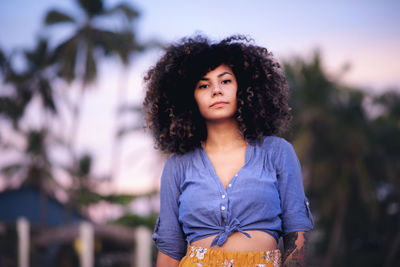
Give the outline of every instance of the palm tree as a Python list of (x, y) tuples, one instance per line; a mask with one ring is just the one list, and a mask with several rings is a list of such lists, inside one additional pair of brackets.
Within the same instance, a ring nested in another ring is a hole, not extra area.
[[(126, 4), (120, 4), (110, 8), (105, 8), (102, 0), (77, 0), (79, 8), (85, 13), (83, 19), (78, 16), (74, 16), (62, 11), (54, 9), (49, 11), (46, 15), (44, 21), (46, 25), (51, 26), (61, 25), (74, 27), (74, 33), (69, 38), (58, 45), (55, 49), (54, 58), (54, 62), (57, 66), (59, 76), (68, 82), (75, 80), (79, 80), (81, 84), (80, 94), (73, 108), (72, 120), (73, 120), (69, 143), (71, 153), (76, 162), (74, 145), (79, 124), (79, 120), (86, 86), (90, 83), (94, 81), (97, 75), (97, 67), (102, 56), (108, 56), (117, 55), (126, 66), (129, 62), (130, 56), (132, 52), (139, 52), (144, 50), (145, 46), (138, 43), (135, 35), (132, 29), (132, 24), (140, 14), (132, 7)], [(104, 27), (101, 27), (99, 22), (112, 18), (118, 14), (122, 14), (118, 18), (122, 19), (122, 26), (115, 30), (110, 30)]]
[[(17, 179), (24, 184), (34, 184), (42, 188), (53, 188), (58, 187), (53, 174), (55, 168), (59, 168), (52, 158), (50, 160), (48, 151), (53, 147), (54, 143), (49, 143), (49, 139), (64, 147), (66, 142), (53, 136), (46, 113), (57, 115), (57, 100), (63, 101), (54, 95), (53, 84), (56, 75), (69, 82), (77, 79), (82, 83), (80, 101), (82, 101), (85, 87), (96, 78), (98, 63), (101, 55), (107, 56), (116, 55), (121, 59), (124, 64), (128, 64), (132, 52), (141, 52), (146, 47), (137, 43), (134, 34), (131, 29), (131, 24), (139, 15), (134, 9), (127, 5), (121, 4), (109, 9), (104, 9), (102, 1), (78, 1), (79, 5), (86, 15), (84, 24), (79, 24), (79, 17), (75, 18), (61, 11), (52, 10), (47, 13), (45, 20), (46, 25), (69, 24), (76, 27), (75, 34), (57, 46), (54, 50), (50, 50), (47, 40), (41, 38), (34, 50), (24, 51), (24, 56), (26, 63), (26, 70), (18, 72), (13, 69), (7, 56), (0, 50), (0, 64), (1, 78), (7, 83), (11, 85), (12, 94), (0, 96), (0, 115), (3, 115), (15, 125), (15, 135), (26, 141), (28, 147), (24, 148), (10, 143), (2, 142), (2, 154), (5, 155), (7, 149), (20, 152), (20, 158), (1, 167), (2, 174), (10, 180)], [(79, 155), (74, 155), (72, 164), (63, 167), (69, 175), (73, 182), (70, 192), (69, 206), (94, 203), (103, 200), (113, 203), (126, 204), (136, 196), (130, 195), (112, 195), (104, 196), (95, 192), (97, 183), (91, 172), (92, 158), (89, 154)], [(29, 105), (35, 97), (40, 97), (43, 109), (43, 123), (38, 130), (25, 130), (18, 127)], [(111, 17), (119, 13), (123, 15), (124, 22), (119, 31), (113, 31), (101, 28), (97, 25), (98, 19)], [(74, 134), (77, 130), (81, 103), (76, 103), (75, 108), (75, 122), (69, 148), (70, 152), (74, 152), (73, 146)]]
[[(2, 167), (1, 172), (7, 179), (12, 180), (16, 177), (25, 184), (32, 184), (42, 189), (46, 187), (52, 187), (57, 186), (53, 176), (53, 168), (48, 156), (49, 142), (47, 141), (51, 135), (49, 119), (48, 115), (57, 116), (57, 106), (54, 94), (53, 82), (54, 76), (51, 71), (50, 56), (51, 53), (48, 48), (48, 42), (44, 39), (39, 39), (35, 47), (31, 50), (22, 50), (25, 70), (21, 71), (16, 71), (11, 63), (12, 58), (7, 57), (2, 53), (1, 60), (3, 84), (9, 86), (9, 93), (5, 95), (0, 96), (0, 113), (5, 117), (6, 121), (11, 122), (13, 129), (10, 129), (15, 137), (21, 140), (25, 140), (26, 148), (22, 148), (17, 144), (9, 142), (11, 140), (1, 140), (2, 152), (3, 156), (11, 150), (18, 153), (20, 158), (13, 162)], [(21, 127), (22, 123), (27, 124), (28, 120), (26, 114), (30, 107), (34, 99), (39, 99), (41, 104), (38, 111), (42, 120), (41, 124), (36, 126), (30, 125), (26, 127)]]
[(292, 139), (301, 159), (307, 187), (317, 220), (317, 229), (324, 231), (316, 249), (316, 254), (323, 256), (322, 265), (327, 267), (337, 264), (343, 266), (349, 262), (358, 263), (352, 265), (359, 265), (361, 257), (349, 259), (349, 253), (355, 253), (344, 244), (351, 246), (357, 242), (356, 238), (349, 234), (350, 228), (360, 223), (355, 215), (363, 217), (365, 221), (373, 221), (378, 204), (376, 199), (370, 196), (374, 194), (374, 184), (375, 178), (370, 173), (366, 158), (372, 146), (368, 135), (369, 122), (363, 107), (365, 93), (356, 89), (343, 86), (325, 73), (321, 61), (319, 53), (316, 53), (310, 62), (298, 58), (285, 64), (285, 71), (288, 78), (292, 96), (291, 102), (294, 112), (293, 135), (287, 138)]
[[(0, 63), (2, 86), (7, 86), (6, 94), (0, 95), (0, 113), (6, 122), (10, 122), (13, 127), (7, 130), (12, 134), (12, 138), (0, 139), (2, 159), (6, 159), (10, 154), (13, 161), (3, 161), (0, 170), (1, 178), (6, 181), (5, 186), (32, 186), (37, 188), (41, 197), (40, 216), (42, 223), (46, 217), (46, 203), (47, 193), (59, 190), (65, 191), (58, 183), (54, 175), (55, 166), (53, 161), (50, 157), (50, 149), (56, 144), (60, 145), (60, 139), (55, 137), (52, 133), (50, 119), (58, 116), (57, 102), (54, 93), (53, 83), (55, 76), (50, 62), (51, 52), (46, 39), (39, 38), (34, 48), (29, 50), (18, 50), (9, 56), (2, 52), (0, 56)], [(22, 54), (24, 70), (16, 71), (12, 63), (13, 57)], [(37, 112), (42, 121), (37, 125), (33, 125), (30, 121), (31, 110)], [(39, 100), (39, 109), (31, 109), (34, 100)]]
[(47, 148), (48, 144), (48, 133), (45, 129), (37, 130), (31, 129), (33, 130), (22, 131), (21, 129), (18, 133), (20, 139), (25, 139), (26, 146), (21, 147), (16, 143), (10, 143), (12, 142), (3, 143), (3, 148), (20, 152), (19, 154), (22, 158), (16, 160), (15, 162), (9, 163), (1, 168), (1, 173), (10, 180), (20, 180), (15, 182), (30, 185), (35, 185), (41, 187), (49, 186), (45, 180), (53, 180), (52, 168), (49, 157)]
[(373, 102), (380, 108), (381, 112), (372, 122), (370, 135), (373, 145), (372, 149), (374, 153), (371, 153), (367, 159), (372, 175), (379, 178), (376, 182), (375, 186), (377, 189), (377, 195), (379, 199), (379, 208), (376, 213), (376, 222), (373, 226), (376, 230), (377, 234), (383, 242), (381, 244), (382, 249), (386, 251), (387, 255), (382, 263), (383, 266), (396, 266), (396, 262), (400, 262), (400, 178), (400, 95), (399, 90), (393, 89), (385, 92), (375, 97)]
[(3, 75), (4, 84), (11, 85), (12, 93), (0, 96), (0, 101), (2, 104), (0, 108), (0, 114), (3, 114), (7, 119), (11, 121), (15, 129), (19, 128), (19, 122), (24, 116), (26, 110), (34, 98), (37, 97), (41, 100), (42, 114), (43, 122), (47, 121), (47, 114), (56, 115), (57, 111), (56, 102), (54, 98), (54, 89), (52, 85), (53, 77), (52, 72), (47, 71), (51, 68), (50, 61), (50, 53), (47, 40), (43, 39), (39, 39), (34, 49), (22, 51), (26, 69), (21, 72), (15, 71), (9, 59), (3, 54), (0, 55), (0, 64)]
[(24, 140), (25, 145), (21, 147), (21, 142), (10, 142), (12, 141), (2, 142), (2, 153), (3, 157), (7, 152), (17, 153), (19, 157), (12, 162), (8, 162), (0, 168), (0, 174), (7, 180), (6, 187), (24, 186), (35, 187), (39, 191), (40, 199), (40, 212), (39, 217), (41, 223), (45, 223), (47, 217), (46, 213), (47, 207), (47, 194), (56, 192), (58, 190), (64, 191), (64, 189), (54, 178), (54, 167), (52, 163), (52, 160), (49, 155), (49, 143), (54, 141), (48, 130), (44, 128), (39, 129), (19, 130), (14, 132), (14, 137), (18, 136), (18, 141)]

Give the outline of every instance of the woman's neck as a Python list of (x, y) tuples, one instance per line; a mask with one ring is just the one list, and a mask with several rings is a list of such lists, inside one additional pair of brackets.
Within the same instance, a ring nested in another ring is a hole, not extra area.
[(217, 122), (206, 122), (207, 128), (207, 138), (205, 142), (204, 141), (204, 146), (207, 151), (222, 151), (227, 150), (241, 146), (246, 146), (247, 144), (245, 140), (239, 130), (237, 121), (232, 119), (232, 120), (221, 121)]

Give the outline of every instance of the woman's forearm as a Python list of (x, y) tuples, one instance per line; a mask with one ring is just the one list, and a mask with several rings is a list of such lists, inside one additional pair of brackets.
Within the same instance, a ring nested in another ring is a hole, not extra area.
[(289, 234), (283, 238), (284, 244), (283, 267), (301, 267), (305, 266), (305, 258), (308, 242), (308, 236), (307, 238), (308, 233), (303, 231), (295, 232)]
[(176, 267), (179, 265), (179, 261), (167, 255), (160, 251), (159, 250), (157, 257), (157, 262), (156, 267)]

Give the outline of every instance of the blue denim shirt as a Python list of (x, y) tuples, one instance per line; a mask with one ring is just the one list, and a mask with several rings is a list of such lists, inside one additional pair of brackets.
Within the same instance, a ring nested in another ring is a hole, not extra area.
[(235, 176), (230, 181), (226, 190), (219, 179), (207, 154), (203, 148), (196, 149), (183, 155), (172, 155), (165, 164), (161, 179), (160, 204), (160, 212), (152, 237), (159, 250), (173, 258), (179, 260), (185, 255), (188, 243), (210, 236), (216, 235), (211, 245), (222, 246), (230, 235), (236, 231), (240, 232), (251, 238), (245, 231), (250, 230), (259, 230), (271, 234), (277, 241), (281, 235), (299, 231), (310, 231), (313, 227), (313, 222), (307, 199), (303, 188), (300, 164), (292, 145), (283, 138), (272, 136), (267, 136), (262, 143), (247, 145), (245, 157), (245, 164)]

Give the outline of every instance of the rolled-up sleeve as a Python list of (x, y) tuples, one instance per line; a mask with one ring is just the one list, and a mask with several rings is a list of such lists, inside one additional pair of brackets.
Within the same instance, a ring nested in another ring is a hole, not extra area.
[(282, 137), (280, 147), (280, 154), (278, 162), (278, 185), (281, 202), (282, 218), (282, 228), (284, 236), (292, 232), (303, 231), (310, 231), (313, 227), (313, 218), (309, 207), (309, 203), (304, 191), (301, 172), (301, 166), (293, 146)]
[(160, 211), (152, 237), (158, 249), (165, 254), (179, 261), (185, 255), (187, 247), (187, 242), (181, 226), (178, 220), (178, 210), (180, 191), (179, 186), (181, 177), (179, 177), (180, 169), (177, 165), (176, 156), (171, 156), (165, 164), (161, 178), (160, 199)]

